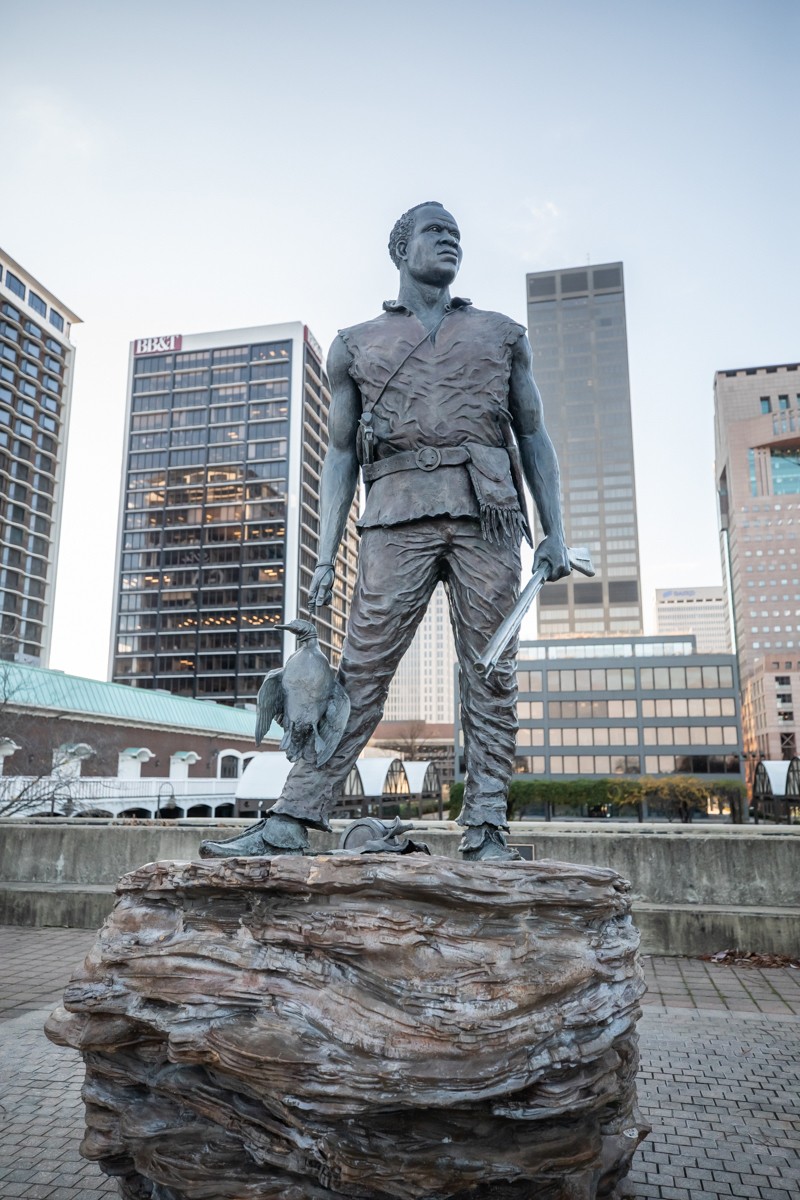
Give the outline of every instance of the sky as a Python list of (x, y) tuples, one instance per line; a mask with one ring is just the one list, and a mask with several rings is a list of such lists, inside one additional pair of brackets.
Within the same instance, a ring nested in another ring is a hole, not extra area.
[(129, 343), (133, 338), (303, 320), (326, 348), (339, 328), (373, 316), (398, 285), (385, 245), (395, 217), (420, 200), (439, 199), (457, 216), (465, 256), (456, 292), (525, 322), (525, 272), (617, 260), (624, 262), (645, 622), (651, 630), (654, 588), (720, 583), (713, 461), (713, 377), (715, 370), (798, 361), (800, 354), (800, 119), (796, 67), (800, 6), (796, 0), (635, 0), (519, 0), (364, 3), (359, 0), (226, 0), (137, 0), (136, 4), (0, 0), (0, 245), (83, 319), (73, 332), (77, 349), (51, 666), (102, 679), (107, 671)]

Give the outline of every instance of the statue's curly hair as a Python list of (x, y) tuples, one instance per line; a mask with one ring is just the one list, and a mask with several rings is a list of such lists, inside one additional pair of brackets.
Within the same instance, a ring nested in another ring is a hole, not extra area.
[(424, 207), (434, 206), (444, 209), (444, 205), (438, 201), (426, 201), (407, 210), (396, 222), (391, 232), (388, 245), (389, 254), (395, 266), (399, 269), (401, 260), (397, 257), (397, 247), (400, 242), (407, 240), (413, 230), (414, 220), (414, 213)]

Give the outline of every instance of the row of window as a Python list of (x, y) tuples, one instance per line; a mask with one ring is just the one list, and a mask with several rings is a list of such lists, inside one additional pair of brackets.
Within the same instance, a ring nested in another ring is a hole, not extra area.
[[(720, 755), (646, 755), (644, 761), (645, 773), (652, 774), (738, 775), (740, 771), (739, 758), (736, 754)], [(641, 758), (636, 755), (615, 756), (611, 755), (550, 755), (549, 762), (550, 773), (554, 775), (637, 775), (641, 773)], [(515, 757), (515, 773), (541, 774), (545, 772), (545, 756), (532, 756), (523, 755)]]
[(737, 754), (721, 755), (645, 755), (645, 771), (649, 774), (677, 773), (682, 774), (740, 774), (740, 760)]
[[(30, 288), (26, 289), (25, 283), (10, 270), (5, 268), (5, 283), (7, 288), (25, 302), (27, 293), (27, 301), (31, 308), (43, 317), (48, 318), (48, 306), (44, 299)], [(65, 327), (65, 319), (52, 305), (49, 309), (49, 322), (62, 333)], [(3, 269), (0, 265), (0, 282), (3, 278)]]
[(266, 425), (263, 433), (254, 432), (254, 423), (281, 421), (287, 429), (288, 404), (283, 400), (250, 402), (249, 409), (244, 405), (222, 405), (215, 408), (185, 408), (174, 410), (171, 414), (166, 411), (135, 411), (131, 421), (131, 432), (137, 433), (147, 430), (161, 430), (191, 427), (202, 427), (241, 422), (249, 419), (251, 426), (251, 436), (272, 436), (277, 432), (273, 426)]
[(250, 442), (238, 439), (226, 443), (198, 446), (190, 449), (144, 450), (131, 453), (129, 463), (131, 470), (149, 470), (184, 467), (221, 464), (226, 463), (234, 464), (243, 463), (247, 458), (247, 472), (260, 478), (276, 478), (286, 473), (285, 465), (281, 470), (276, 463), (265, 465), (264, 460), (273, 458), (272, 442)]
[[(19, 368), (13, 368), (4, 362), (0, 362), (0, 378), (13, 385), (19, 392), (32, 399), (36, 398), (37, 390), (45, 389), (54, 395), (49, 397), (42, 392), (38, 401), (51, 411), (59, 413), (59, 404), (60, 382), (48, 376), (44, 376), (42, 382), (38, 383), (38, 368), (24, 360)], [(0, 344), (0, 358), (12, 361), (10, 348)], [(25, 374), (30, 378), (22, 378), (20, 372)]]
[[(789, 394), (782, 394), (777, 396), (777, 403), (774, 410), (771, 396), (764, 396), (760, 397), (760, 413), (767, 414), (776, 411), (788, 411), (790, 408), (790, 398)], [(795, 402), (798, 409), (800, 409), (800, 392), (795, 395)]]
[(639, 775), (641, 768), (640, 756), (630, 755), (620, 756), (596, 755), (550, 755), (550, 773), (554, 775), (565, 774), (628, 775)]
[[(281, 499), (263, 503), (265, 523), (260, 521), (243, 527), (239, 524), (231, 525), (207, 525), (204, 530), (201, 526), (177, 525), (163, 530), (164, 545), (199, 545), (201, 539), (207, 543), (221, 543), (237, 541), (242, 538), (251, 541), (266, 539), (272, 540), (272, 525), (266, 523), (266, 517), (271, 521), (285, 518), (285, 500)], [(151, 529), (160, 525), (158, 513), (142, 512), (128, 512), (125, 517), (125, 530)]]
[[(708, 690), (733, 688), (733, 667), (709, 665), (711, 666), (639, 668), (641, 690), (667, 690), (676, 691), (700, 688)], [(547, 687), (550, 692), (593, 691), (612, 692), (636, 689), (636, 668), (596, 668), (548, 670), (547, 675)], [(542, 672), (522, 670), (518, 672), (518, 684), (520, 692), (540, 692), (542, 688)]]
[(137, 356), (135, 360), (134, 371), (136, 376), (166, 371), (201, 367), (213, 364), (266, 363), (279, 365), (285, 370), (291, 355), (291, 342), (277, 342), (213, 350), (180, 352), (160, 355)]
[[(61, 343), (52, 337), (33, 322), (23, 317), (19, 311), (5, 301), (0, 307), (0, 312), (11, 321), (16, 322), (27, 334), (42, 341), (47, 350), (61, 359), (65, 357), (65, 350)], [(19, 344), (19, 332), (6, 321), (0, 321), (0, 335), (14, 342)]]
[[(183, 390), (176, 390), (172, 396), (172, 404), (174, 408), (223, 403), (230, 399), (242, 401), (278, 397), (289, 398), (289, 379), (267, 380), (256, 376), (251, 383), (237, 382), (231, 378), (232, 372), (225, 372), (213, 379), (211, 392), (205, 385), (190, 384), (187, 377)], [(148, 376), (134, 380), (133, 393), (133, 407), (135, 412), (140, 401), (154, 401), (153, 408), (166, 409), (170, 407), (170, 387), (169, 376)]]
[[(137, 592), (120, 595), (120, 611), (131, 612), (160, 608), (165, 611), (172, 610), (180, 610), (182, 617), (196, 613), (199, 605), (204, 610), (203, 621), (208, 615), (208, 609), (235, 610), (240, 607), (263, 610), (265, 603), (265, 587), (239, 588), (223, 590), (208, 589), (200, 592), (195, 588), (172, 592)], [(283, 570), (276, 574), (276, 583), (283, 578)]]
[[(592, 641), (582, 639), (572, 643), (557, 642), (552, 644), (535, 643), (522, 643), (520, 650), (520, 659), (533, 661), (576, 658), (583, 659), (592, 659), (689, 656), (697, 652), (692, 641), (622, 641), (618, 642)], [(528, 690), (541, 690), (540, 686)]]
[(703, 717), (736, 716), (735, 701), (733, 697), (705, 697), (703, 698), (676, 698), (657, 700), (642, 700), (641, 705), (643, 718), (696, 718)]
[[(711, 689), (733, 688), (733, 667), (723, 666), (681, 667), (639, 667), (639, 680), (643, 690), (681, 691), (696, 688)], [(636, 672), (633, 667), (612, 668), (594, 667), (587, 670), (547, 671), (547, 685), (549, 691), (631, 691), (636, 687)]]
[[(608, 719), (635, 719), (638, 714), (637, 700), (548, 701), (548, 718), (558, 720), (587, 719), (593, 718)], [(518, 704), (518, 715), (522, 720), (522, 713)]]
[[(15, 423), (15, 432), (29, 440), (23, 441), (11, 437), (11, 431), (0, 427), (0, 449), (9, 448), (14, 458), (29, 462), (42, 456), (35, 452), (29, 441), (34, 443), (39, 449), (45, 451), (47, 455), (55, 454), (56, 446), (55, 440), (48, 434), (43, 432), (37, 432), (34, 439), (32, 429), (30, 436), (24, 428), (17, 429)], [(37, 486), (52, 495), (54, 488), (52, 480), (43, 480)]]

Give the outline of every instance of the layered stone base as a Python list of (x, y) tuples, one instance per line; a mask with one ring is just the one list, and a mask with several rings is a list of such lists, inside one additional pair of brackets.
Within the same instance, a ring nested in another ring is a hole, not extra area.
[(80, 1049), (86, 1064), (86, 1133), (81, 1152), (119, 1180), (125, 1200), (589, 1200), (610, 1195), (646, 1131), (636, 1108), (637, 1020), (643, 985), (626, 883), (614, 871), (553, 862), (463, 863), (437, 856), (331, 856), (151, 863), (121, 879), (116, 906), (46, 1029), (52, 1041)]

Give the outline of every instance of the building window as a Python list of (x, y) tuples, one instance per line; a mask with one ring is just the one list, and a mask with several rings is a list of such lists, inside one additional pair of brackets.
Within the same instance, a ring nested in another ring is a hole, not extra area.
[(46, 317), (47, 309), (45, 301), (40, 298), (36, 293), (31, 290), (29, 290), (28, 301), (31, 307), (41, 315)]
[(800, 451), (793, 449), (783, 449), (771, 448), (770, 453), (770, 461), (772, 480), (773, 495), (800, 494)]
[(49, 318), (51, 324), (61, 332), (64, 330), (64, 317), (51, 307)]
[(752, 449), (748, 449), (748, 468), (750, 488), (750, 492), (751, 496), (758, 496), (758, 489), (756, 473), (755, 458), (755, 451)]
[(25, 287), (22, 281), (10, 271), (6, 270), (6, 286), (16, 295), (23, 299), (25, 298)]
[(771, 412), (771, 400), (769, 396), (765, 397), (760, 397), (760, 406), (762, 414), (767, 414)]
[(779, 410), (784, 411), (789, 409), (789, 395), (779, 395), (778, 398)]

